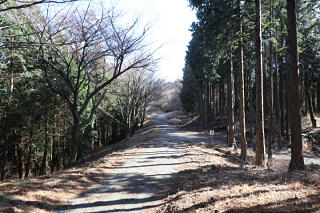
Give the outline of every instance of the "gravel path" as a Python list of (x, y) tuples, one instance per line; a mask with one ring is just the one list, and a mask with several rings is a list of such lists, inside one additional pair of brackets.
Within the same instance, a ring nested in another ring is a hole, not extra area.
[(101, 184), (90, 187), (87, 191), (71, 201), (57, 212), (148, 212), (152, 209), (160, 205), (164, 196), (160, 194), (162, 190), (174, 175), (178, 172), (177, 169), (185, 163), (181, 160), (185, 153), (184, 149), (188, 144), (188, 142), (204, 142), (208, 138), (196, 134), (192, 134), (175, 129), (167, 123), (165, 114), (158, 113), (152, 120), (159, 133), (157, 138), (139, 152), (127, 156), (127, 160), (123, 165), (112, 167), (112, 172), (105, 181)]

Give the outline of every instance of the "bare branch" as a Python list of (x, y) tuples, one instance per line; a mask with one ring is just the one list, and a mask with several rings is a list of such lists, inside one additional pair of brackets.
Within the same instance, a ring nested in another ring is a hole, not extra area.
[(25, 0), (25, 1), (18, 0), (14, 0), (12, 1), (16, 4), (13, 6), (7, 6), (3, 5), (7, 2), (7, 0), (3, 0), (1, 1), (0, 2), (0, 12), (3, 12), (11, 10), (21, 9), (26, 8), (37, 5), (42, 4), (47, 4), (51, 3), (58, 4), (69, 3), (79, 1), (81, 0), (45, 0), (29, 1)]

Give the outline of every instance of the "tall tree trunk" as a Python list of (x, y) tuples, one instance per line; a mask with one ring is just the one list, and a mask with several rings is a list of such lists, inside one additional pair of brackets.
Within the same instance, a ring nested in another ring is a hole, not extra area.
[[(56, 166), (56, 170), (60, 170), (60, 159), (61, 159), (63, 155), (63, 151), (62, 153), (60, 152), (59, 151), (59, 147), (61, 147), (62, 146), (63, 148), (63, 144), (61, 144), (61, 138), (60, 136), (62, 133), (61, 134), (62, 130), (58, 127), (57, 126), (57, 130), (56, 145), (56, 160), (55, 164), (56, 162), (55, 168)], [(58, 122), (60, 119), (60, 113), (58, 116)]]
[(264, 164), (266, 154), (265, 153), (265, 143), (264, 126), (264, 122), (263, 87), (263, 79), (262, 56), (262, 48), (261, 21), (261, 0), (255, 0), (256, 18), (256, 164), (260, 166)]
[(317, 112), (320, 113), (320, 79), (318, 79), (317, 84)]
[(219, 91), (220, 89), (219, 95), (220, 103), (220, 107), (219, 112), (220, 116), (225, 116), (226, 114), (225, 105), (226, 107), (225, 89), (225, 85), (223, 81), (221, 81), (219, 85)]
[(2, 135), (0, 135), (1, 144), (0, 145), (3, 144), (2, 157), (0, 165), (1, 167), (1, 174), (0, 179), (1, 181), (5, 179), (6, 172), (6, 168), (8, 152), (8, 134), (9, 128), (7, 127), (7, 123), (9, 119), (9, 113), (11, 109), (12, 105), (13, 98), (14, 80), (14, 74), (13, 63), (11, 60), (10, 65), (10, 82), (9, 87), (8, 89), (9, 93), (7, 101), (6, 108), (4, 115), (3, 121), (0, 126), (3, 132)]
[(106, 145), (106, 133), (105, 122), (102, 122), (101, 127), (101, 142), (100, 146), (102, 146)]
[(10, 103), (10, 99), (9, 97), (7, 108), (0, 126), (2, 134), (0, 134), (0, 147), (2, 144), (1, 154), (2, 158), (0, 162), (0, 170), (1, 172), (0, 179), (2, 182), (5, 178), (6, 172), (6, 166), (8, 159), (8, 133), (9, 129), (7, 124), (8, 122), (8, 115)]
[(27, 178), (29, 176), (31, 163), (32, 151), (32, 144), (29, 144), (27, 159), (26, 163), (25, 172), (25, 176), (23, 177)]
[(142, 114), (141, 118), (142, 117), (141, 119), (140, 126), (142, 129), (145, 120), (146, 110), (147, 106), (146, 108), (146, 103), (144, 103), (144, 105)]
[[(280, 59), (280, 63), (279, 68), (280, 66), (279, 79), (279, 93), (280, 111), (280, 119), (281, 131), (281, 135), (284, 136), (285, 134), (285, 100), (284, 95), (285, 75), (284, 73), (285, 71), (283, 67), (282, 60), (282, 56)], [(283, 145), (282, 143), (281, 145)]]
[(215, 119), (218, 114), (219, 116), (219, 84), (215, 84), (215, 90), (217, 93), (215, 96)]
[[(279, 91), (279, 60), (277, 55), (278, 49), (276, 44), (275, 49), (275, 70), (274, 77), (275, 75), (274, 88), (274, 98), (275, 106), (276, 112), (275, 110), (276, 118), (276, 122), (278, 134), (278, 145), (281, 146), (282, 146), (282, 135), (281, 112), (280, 102)], [(276, 33), (275, 32), (276, 40), (278, 40), (278, 32), (277, 27), (275, 27)], [(273, 25), (274, 27), (274, 22)]]
[(286, 78), (285, 89), (286, 87), (285, 92), (285, 104), (286, 108), (285, 119), (286, 137), (287, 142), (289, 145), (290, 140), (289, 135), (290, 137), (290, 131), (289, 129), (290, 125), (289, 121), (290, 117), (289, 115), (290, 111), (289, 102), (290, 101), (289, 98), (290, 93), (289, 92), (289, 82), (290, 72), (289, 74), (288, 69), (286, 69)]
[(310, 85), (311, 94), (311, 98), (313, 109), (314, 111), (316, 108), (316, 96), (315, 89), (311, 86)]
[[(249, 104), (249, 120), (250, 126), (249, 124), (250, 132), (251, 143), (253, 143), (255, 135), (254, 133), (255, 129), (255, 110), (253, 106), (254, 99), (254, 95), (255, 93), (254, 89), (252, 85), (253, 85), (254, 79), (253, 75), (249, 74), (251, 75), (248, 75), (248, 80)], [(251, 59), (249, 59), (247, 63), (247, 65), (250, 71), (252, 69), (251, 66)]]
[[(269, 97), (269, 91), (267, 87), (268, 83), (269, 83), (267, 77), (267, 69), (264, 68), (268, 67), (268, 62), (267, 55), (266, 57), (263, 57), (263, 54), (262, 56), (262, 67), (263, 76), (262, 80), (263, 90), (263, 94), (262, 99), (263, 97), (263, 103), (267, 103), (263, 105), (263, 109), (264, 115), (269, 115), (269, 103), (268, 105)], [(266, 56), (268, 52), (269, 52), (268, 47), (267, 45), (262, 45), (262, 54), (266, 53)]]
[[(287, 73), (285, 67), (286, 67), (284, 63), (284, 57), (280, 55), (279, 56), (279, 92), (280, 112), (280, 118), (281, 132), (281, 136), (283, 137), (285, 136), (286, 122), (286, 100), (285, 95), (287, 98), (286, 79)], [(284, 22), (282, 18), (280, 5), (279, 7), (278, 5), (277, 13), (279, 17), (280, 21), (280, 32), (283, 32), (284, 28)], [(280, 36), (279, 49), (283, 48), (285, 45), (285, 41), (283, 36)], [(279, 144), (282, 148), (284, 145), (284, 143), (280, 144)]]
[(247, 159), (247, 151), (246, 132), (246, 126), (245, 122), (246, 118), (245, 113), (245, 109), (244, 88), (244, 80), (243, 59), (243, 46), (242, 31), (242, 27), (241, 6), (241, 0), (238, 0), (239, 14), (239, 32), (240, 36), (239, 41), (239, 69), (240, 89), (239, 93), (240, 111), (240, 123), (241, 151), (241, 159), (244, 161), (248, 160)]
[(288, 28), (288, 63), (290, 75), (290, 104), (291, 136), (291, 160), (289, 166), (289, 172), (298, 169), (304, 169), (304, 162), (302, 150), (301, 122), (300, 100), (299, 83), (298, 57), (297, 46), (297, 35), (296, 12), (296, 0), (287, 0), (287, 6)]
[[(273, 44), (270, 38), (269, 55), (269, 75), (270, 77), (269, 82), (270, 86), (269, 97), (269, 112), (270, 116), (269, 125), (269, 132), (268, 151), (268, 158), (271, 159), (272, 157), (272, 149), (274, 128), (273, 123), (274, 123), (273, 118), (273, 75)], [(272, 24), (273, 20), (273, 0), (270, 0), (270, 21)], [(270, 33), (270, 37), (272, 38), (272, 30)]]
[(212, 99), (211, 102), (212, 100), (211, 107), (211, 115), (213, 120), (215, 120), (216, 112), (216, 102), (215, 104), (216, 97), (216, 93), (215, 95), (216, 90), (214, 89), (216, 89), (215, 84), (212, 84), (211, 88), (212, 86), (211, 99)]
[(310, 86), (309, 84), (310, 80), (308, 71), (306, 71), (305, 74), (304, 78), (305, 82), (305, 90), (307, 102), (307, 105), (311, 121), (313, 129), (317, 127), (316, 120), (314, 116), (313, 105), (311, 99), (310, 90)]
[(212, 86), (210, 82), (208, 82), (207, 85), (207, 94), (208, 98), (207, 99), (208, 112), (208, 116), (209, 118), (212, 114)]
[[(68, 159), (69, 155), (68, 157), (69, 150), (66, 139), (63, 139), (62, 137), (62, 143), (63, 153), (62, 160), (63, 168), (65, 168), (69, 165), (67, 165)], [(64, 118), (63, 125), (64, 129), (63, 132), (66, 133), (67, 131), (67, 126), (66, 121)]]
[(106, 144), (105, 144), (106, 146), (109, 142), (109, 124), (107, 121), (106, 126), (106, 133), (105, 138)]
[(32, 141), (33, 135), (32, 126), (31, 128), (29, 138), (28, 153), (26, 162), (25, 171), (25, 176), (23, 177), (27, 178), (29, 175), (31, 166), (32, 150)]
[(21, 179), (23, 178), (24, 164), (24, 153), (25, 145), (24, 143), (25, 137), (24, 137), (22, 129), (20, 129), (18, 134), (19, 138), (19, 142), (17, 148), (18, 164), (18, 173), (19, 179)]
[(201, 125), (203, 125), (203, 119), (204, 109), (203, 105), (204, 99), (204, 92), (203, 90), (204, 88), (202, 80), (200, 83), (199, 81), (199, 113), (200, 119), (202, 123)]
[(46, 175), (47, 158), (48, 144), (49, 140), (48, 131), (48, 121), (46, 117), (45, 132), (45, 140), (44, 145), (43, 149), (44, 148), (42, 161), (41, 163), (40, 170), (39, 174), (42, 175)]
[[(306, 92), (305, 88), (302, 87), (304, 86), (301, 86), (299, 87), (300, 91), (300, 95), (302, 103), (301, 104), (301, 115), (302, 117), (306, 117), (308, 112), (308, 102), (307, 97), (305, 93)], [(303, 76), (306, 76), (306, 73), (305, 75), (301, 74), (301, 79), (303, 82)], [(310, 95), (310, 91), (308, 91), (309, 93), (309, 97)]]
[(254, 139), (255, 125), (255, 114), (253, 106), (254, 88), (250, 88), (250, 131), (251, 141), (255, 140)]
[(116, 142), (118, 139), (118, 123), (115, 121), (113, 121), (112, 124), (112, 133), (111, 138), (112, 136), (112, 142)]
[(206, 130), (208, 127), (208, 83), (204, 83), (203, 86), (204, 84), (204, 91), (203, 98), (204, 102), (203, 107), (204, 107), (203, 112), (204, 110), (203, 119), (203, 126)]
[(1, 155), (2, 155), (1, 164), (0, 163), (1, 167), (1, 173), (0, 180), (3, 181), (6, 175), (6, 170), (7, 158), (8, 160), (7, 155), (8, 151), (7, 140), (6, 138), (2, 139), (1, 144), (3, 144), (3, 147)]
[(52, 129), (52, 134), (51, 138), (52, 144), (51, 161), (51, 167), (50, 165), (51, 173), (55, 172), (54, 171), (56, 167), (57, 169), (57, 144), (55, 135), (56, 127), (56, 123), (55, 121)]
[(281, 116), (281, 111), (279, 97), (279, 86), (278, 88), (279, 82), (279, 74), (277, 66), (276, 65), (275, 76), (275, 88), (274, 86), (275, 92), (275, 98), (276, 116), (276, 120), (277, 128), (276, 126), (278, 133), (278, 145), (281, 146), (282, 146), (282, 133)]
[(76, 162), (79, 162), (82, 158), (83, 155), (82, 144), (80, 140), (80, 123), (79, 118), (76, 118), (76, 121), (74, 121), (72, 129), (72, 144), (75, 144), (76, 146), (76, 156), (75, 158)]
[(234, 145), (235, 141), (234, 138), (234, 89), (233, 70), (233, 60), (232, 47), (230, 47), (230, 65), (228, 81), (227, 87), (228, 87), (227, 91), (228, 91), (227, 103), (228, 109), (228, 143), (229, 147), (235, 146)]

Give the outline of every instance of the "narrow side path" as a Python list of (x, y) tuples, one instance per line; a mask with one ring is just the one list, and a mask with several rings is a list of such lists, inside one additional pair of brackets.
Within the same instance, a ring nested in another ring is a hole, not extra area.
[(166, 122), (166, 117), (164, 113), (156, 112), (151, 119), (158, 131), (158, 137), (150, 142), (146, 147), (142, 148), (136, 153), (126, 155), (126, 161), (124, 164), (111, 167), (111, 172), (102, 184), (91, 186), (89, 190), (69, 202), (70, 204), (60, 208), (57, 212), (144, 212), (142, 211), (150, 212), (154, 208), (160, 205), (164, 197), (161, 193), (172, 177), (176, 174), (179, 167), (186, 163), (181, 160), (185, 154), (185, 148), (189, 142), (203, 141), (207, 138), (195, 135), (189, 135), (182, 131), (178, 131)]

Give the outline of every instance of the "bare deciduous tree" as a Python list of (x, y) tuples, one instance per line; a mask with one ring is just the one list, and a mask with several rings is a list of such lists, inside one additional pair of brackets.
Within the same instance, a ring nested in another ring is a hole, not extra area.
[(118, 86), (119, 95), (117, 97), (117, 104), (121, 120), (124, 125), (125, 135), (127, 137), (134, 132), (136, 128), (139, 124), (143, 125), (146, 109), (148, 105), (160, 89), (162, 83), (160, 80), (156, 80), (152, 74), (146, 71), (142, 70), (136, 70), (133, 72), (131, 72), (122, 79)]
[(149, 69), (154, 65), (153, 52), (147, 51), (143, 43), (146, 35), (147, 29), (142, 30), (139, 34), (137, 29), (138, 23), (138, 18), (130, 25), (123, 27), (117, 22), (117, 18), (114, 14), (114, 9), (98, 15), (91, 10), (89, 5), (85, 11), (76, 9), (54, 19), (47, 17), (45, 23), (39, 24), (33, 23), (34, 30), (38, 31), (36, 40), (38, 52), (42, 62), (41, 67), (44, 71), (47, 82), (51, 89), (58, 94), (67, 102), (70, 113), (70, 123), (72, 127), (72, 145), (78, 149), (70, 160), (80, 160), (83, 152), (81, 142), (81, 128), (90, 122), (97, 108), (107, 93), (106, 87), (121, 75), (130, 70), (143, 68), (144, 69)]

